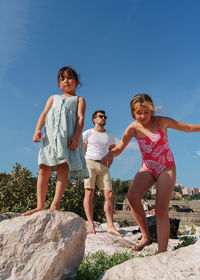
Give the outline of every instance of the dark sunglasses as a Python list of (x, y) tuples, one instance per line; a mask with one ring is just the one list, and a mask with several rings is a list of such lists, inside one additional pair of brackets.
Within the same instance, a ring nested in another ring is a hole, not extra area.
[(102, 119), (103, 118), (107, 119), (107, 116), (101, 115), (96, 116)]

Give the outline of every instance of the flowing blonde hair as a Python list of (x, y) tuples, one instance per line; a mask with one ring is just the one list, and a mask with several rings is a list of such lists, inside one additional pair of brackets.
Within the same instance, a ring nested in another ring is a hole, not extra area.
[(154, 114), (156, 110), (156, 109), (150, 96), (146, 94), (137, 94), (131, 101), (130, 103), (131, 111), (133, 118), (135, 118), (134, 113), (134, 112), (136, 108), (137, 107), (142, 106), (146, 106), (152, 111), (152, 115), (154, 115)]

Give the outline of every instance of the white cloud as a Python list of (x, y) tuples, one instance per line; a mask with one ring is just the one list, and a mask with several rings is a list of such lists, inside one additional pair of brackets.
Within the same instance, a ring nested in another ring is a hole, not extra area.
[(122, 153), (118, 158), (117, 156), (114, 160), (113, 166), (111, 170), (111, 176), (115, 178), (123, 178), (123, 179), (127, 178), (132, 179), (140, 168), (141, 166), (141, 157), (139, 153), (135, 152), (129, 153), (131, 152), (128, 152), (124, 154)]
[(127, 148), (134, 150), (139, 150), (139, 147), (136, 141), (132, 141), (128, 144)]
[(23, 147), (24, 151), (28, 152), (32, 152), (34, 151), (30, 148), (28, 147)]
[(200, 151), (197, 151), (196, 153), (199, 157), (200, 155)]
[[(139, 150), (139, 147), (136, 141), (130, 141), (130, 142), (126, 147), (125, 149), (138, 150)], [(117, 145), (120, 141), (120, 139), (119, 138), (115, 138), (116, 144)]]

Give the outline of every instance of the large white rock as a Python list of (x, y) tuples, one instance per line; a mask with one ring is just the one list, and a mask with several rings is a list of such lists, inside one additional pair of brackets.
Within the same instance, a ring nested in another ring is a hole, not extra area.
[(142, 258), (134, 258), (112, 268), (107, 271), (101, 276), (97, 279), (100, 280), (144, 280), (142, 279), (149, 280), (200, 280), (200, 238), (196, 243), (187, 247), (181, 248), (175, 251), (168, 251), (164, 253), (153, 256)]
[(0, 280), (50, 280), (73, 279), (84, 254), (86, 234), (85, 221), (77, 215), (69, 212), (51, 211), (42, 211), (26, 217), (19, 217), (3, 221), (0, 224)]

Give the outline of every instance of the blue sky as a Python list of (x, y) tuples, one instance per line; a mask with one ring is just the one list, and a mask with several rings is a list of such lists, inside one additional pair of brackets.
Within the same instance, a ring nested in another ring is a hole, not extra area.
[[(46, 0), (40, 1), (22, 0), (0, 0), (0, 88), (1, 98), (0, 109), (0, 128), (1, 132), (0, 145), (1, 149), (0, 172), (9, 172), (16, 161), (37, 175), (37, 158), (39, 145), (32, 142), (33, 135), (37, 120), (49, 96), (60, 92), (57, 86), (57, 72), (62, 66), (69, 65), (73, 66), (80, 75), (82, 86), (77, 90), (77, 94), (85, 98), (87, 105), (84, 130), (92, 127), (91, 116), (94, 110), (101, 108), (107, 111), (108, 118), (106, 128), (112, 132), (117, 139), (121, 138), (124, 130), (132, 120), (129, 107), (129, 103), (134, 95), (141, 92), (151, 95), (156, 106), (162, 106), (163, 114), (183, 122), (199, 123), (200, 91), (200, 19), (199, 15), (200, 5), (199, 0), (169, 0), (165, 1), (155, 0)], [(190, 187), (200, 187), (200, 133), (187, 134), (169, 129), (169, 142), (177, 164), (177, 182)], [(110, 170), (112, 178), (118, 177), (122, 180), (127, 180), (133, 177), (141, 165), (141, 157), (135, 139), (114, 162)]]

